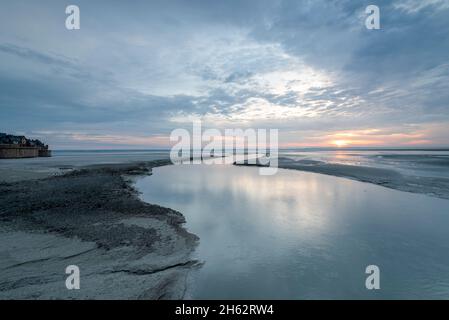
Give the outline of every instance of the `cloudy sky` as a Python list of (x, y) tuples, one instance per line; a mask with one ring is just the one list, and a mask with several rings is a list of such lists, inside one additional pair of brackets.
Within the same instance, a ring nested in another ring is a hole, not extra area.
[[(449, 0), (345, 1), (257, 0), (99, 1), (45, 1), (1, 0), (0, 8), (0, 131), (42, 138), (55, 149), (104, 148), (144, 148), (167, 147), (169, 134), (174, 128), (191, 128), (192, 120), (201, 119), (205, 128), (278, 128), (282, 147), (329, 146), (449, 146)], [(81, 30), (65, 29), (65, 7), (71, 4), (79, 5), (81, 15)], [(370, 3), (380, 7), (381, 30), (368, 30), (365, 26), (365, 9)]]

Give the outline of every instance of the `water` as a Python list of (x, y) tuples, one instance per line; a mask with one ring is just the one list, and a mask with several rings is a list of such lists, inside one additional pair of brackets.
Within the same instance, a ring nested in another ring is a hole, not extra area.
[[(176, 209), (185, 214), (187, 229), (201, 237), (195, 256), (205, 264), (191, 274), (186, 298), (203, 299), (223, 298), (228, 299), (317, 299), (378, 299), (449, 298), (449, 201), (416, 194), (406, 193), (348, 179), (291, 170), (280, 170), (275, 176), (259, 176), (257, 168), (222, 165), (211, 166), (199, 165), (180, 165), (155, 168), (153, 174), (138, 181), (137, 185), (145, 201)], [(380, 290), (366, 290), (365, 285), (365, 267), (372, 264), (379, 266), (381, 274)]]
[(52, 150), (52, 157), (22, 158), (24, 159), (0, 159), (0, 169), (40, 169), (44, 170), (50, 168), (76, 167), (97, 164), (110, 164), (143, 161), (149, 161), (169, 158), (169, 150)]
[(392, 169), (399, 172), (404, 175), (426, 177), (444, 177), (449, 178), (449, 150), (430, 151), (428, 150), (411, 150), (407, 151), (399, 150), (384, 150), (380, 149), (376, 150), (305, 150), (282, 150), (279, 155), (298, 160), (303, 160), (350, 165), (374, 167), (379, 168)]

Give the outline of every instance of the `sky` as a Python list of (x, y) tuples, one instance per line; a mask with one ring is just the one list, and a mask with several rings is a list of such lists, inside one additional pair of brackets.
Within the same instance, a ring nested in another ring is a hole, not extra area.
[[(42, 1), (1, 0), (0, 8), (0, 131), (42, 139), (54, 149), (164, 148), (170, 146), (169, 135), (176, 128), (192, 128), (192, 121), (201, 120), (204, 128), (255, 128), (278, 129), (280, 147), (449, 147), (449, 0), (398, 0), (394, 1), (252, 0), (76, 1)], [(370, 30), (365, 27), (365, 8), (372, 4), (380, 7), (380, 30)], [(80, 30), (68, 30), (65, 26), (67, 5), (77, 5), (80, 10)]]

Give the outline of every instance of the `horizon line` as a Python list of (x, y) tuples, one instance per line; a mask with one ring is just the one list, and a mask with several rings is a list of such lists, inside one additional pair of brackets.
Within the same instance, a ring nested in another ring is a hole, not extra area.
[[(384, 151), (449, 151), (449, 146), (445, 147), (400, 147), (396, 146), (392, 147), (315, 147), (311, 146), (309, 147), (288, 147), (278, 148), (278, 150), (316, 150), (349, 151), (353, 150), (366, 151), (371, 150)], [(169, 147), (162, 147), (154, 148), (148, 147), (150, 148), (84, 148), (86, 149), (81, 148), (55, 149), (51, 149), (54, 151), (169, 151), (172, 149)], [(192, 151), (197, 149), (191, 149)]]

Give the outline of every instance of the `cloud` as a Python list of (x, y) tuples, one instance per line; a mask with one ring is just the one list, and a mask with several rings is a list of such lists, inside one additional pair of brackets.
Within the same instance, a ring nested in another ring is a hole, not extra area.
[(402, 10), (410, 14), (416, 14), (422, 10), (430, 8), (434, 10), (444, 10), (449, 9), (449, 2), (445, 0), (402, 0), (397, 2), (393, 4), (396, 9)]
[[(62, 146), (93, 145), (108, 144), (122, 134), (125, 138), (122, 143), (147, 145), (146, 137), (168, 135), (171, 130), (179, 126), (188, 126), (191, 119), (203, 119), (209, 127), (269, 127), (281, 129), (280, 138), (287, 144), (299, 143), (293, 132), (325, 137), (342, 132), (360, 132), (377, 128), (378, 139), (369, 140), (406, 144), (409, 140), (380, 134), (386, 128), (397, 128), (396, 132), (408, 132), (410, 126), (418, 126), (426, 138), (410, 140), (441, 144), (440, 135), (449, 119), (449, 30), (447, 1), (377, 1), (381, 11), (381, 30), (368, 30), (364, 27), (365, 9), (369, 2), (309, 0), (241, 1), (136, 1), (131, 4), (115, 1), (79, 1), (81, 12), (81, 30), (69, 31), (64, 28), (64, 5), (57, 1), (26, 2), (19, 1), (2, 2), (0, 13), (0, 105), (2, 129), (12, 132), (53, 132), (46, 138)], [(303, 140), (311, 144), (315, 141), (311, 138)]]

